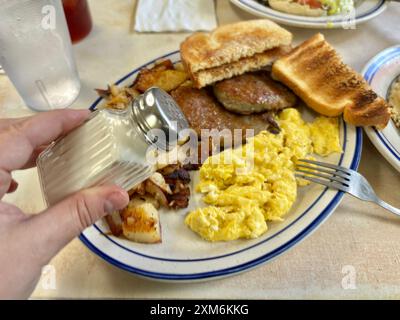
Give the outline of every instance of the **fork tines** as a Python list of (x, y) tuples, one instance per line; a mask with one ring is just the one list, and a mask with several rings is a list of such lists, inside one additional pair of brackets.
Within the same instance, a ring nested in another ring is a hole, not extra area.
[(348, 169), (330, 164), (306, 159), (301, 159), (296, 161), (296, 171), (295, 176), (302, 179), (323, 185), (332, 188), (347, 192), (350, 185), (350, 177), (351, 173)]

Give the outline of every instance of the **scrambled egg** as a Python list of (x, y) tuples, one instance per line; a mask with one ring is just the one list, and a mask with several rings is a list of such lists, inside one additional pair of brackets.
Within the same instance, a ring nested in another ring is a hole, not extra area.
[(294, 174), (294, 164), (297, 159), (311, 158), (312, 152), (324, 156), (334, 152), (341, 152), (341, 147), (339, 141), (339, 127), (337, 118), (318, 117), (313, 123), (305, 123), (296, 109), (291, 108), (283, 110), (278, 118), (282, 131), (277, 135), (264, 131), (249, 139), (245, 145), (236, 149), (229, 149), (208, 158), (200, 169), (200, 181), (196, 188), (200, 192), (204, 194), (203, 200), (209, 206), (192, 211), (186, 216), (185, 223), (195, 232), (207, 241), (227, 241), (242, 238), (246, 239), (259, 237), (267, 231), (267, 221), (282, 221), (285, 214), (289, 211), (297, 196), (297, 185), (305, 185), (304, 181), (296, 181)]
[(339, 141), (338, 124), (338, 118), (317, 117), (313, 123), (309, 124), (314, 154), (315, 153), (322, 156), (327, 156), (334, 152), (338, 152), (338, 153), (342, 151)]

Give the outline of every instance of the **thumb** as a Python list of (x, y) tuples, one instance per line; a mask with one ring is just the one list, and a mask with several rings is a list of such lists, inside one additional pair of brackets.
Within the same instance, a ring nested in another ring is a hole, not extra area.
[(33, 217), (29, 222), (33, 234), (36, 234), (36, 248), (43, 248), (43, 252), (36, 253), (44, 259), (43, 263), (47, 263), (56, 253), (78, 235), (86, 228), (104, 216), (127, 206), (129, 199), (127, 192), (117, 186), (110, 185), (108, 186), (102, 186), (84, 190), (77, 193), (62, 201), (40, 214)]

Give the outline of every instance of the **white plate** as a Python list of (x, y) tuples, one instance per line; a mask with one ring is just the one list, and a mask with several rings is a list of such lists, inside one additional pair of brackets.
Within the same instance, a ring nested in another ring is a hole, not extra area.
[[(362, 71), (362, 74), (367, 81), (372, 87), (376, 93), (386, 99), (392, 82), (400, 75), (400, 45), (392, 47), (388, 48), (381, 52), (369, 61)], [(385, 130), (379, 131), (372, 127), (364, 129), (372, 142), (382, 155), (400, 172), (400, 129), (399, 131), (391, 120)]]
[[(195, 281), (212, 279), (235, 274), (250, 269), (273, 259), (292, 247), (309, 234), (327, 218), (341, 201), (343, 194), (337, 191), (328, 189), (319, 185), (312, 185), (299, 189), (298, 199), (283, 223), (269, 223), (269, 231), (258, 239), (213, 243), (206, 242), (184, 225), (184, 218), (188, 211), (196, 207), (200, 196), (191, 197), (189, 209), (169, 212), (161, 212), (161, 217), (163, 240), (161, 244), (150, 245), (135, 243), (107, 235), (108, 229), (105, 223), (101, 221), (90, 227), (81, 234), (80, 238), (91, 250), (110, 263), (120, 268), (148, 278), (166, 281)], [(340, 137), (344, 153), (331, 156), (327, 160), (333, 163), (356, 169), (360, 158), (362, 143), (362, 137), (361, 130), (345, 124), (341, 121)], [(179, 62), (180, 56), (177, 51), (154, 60), (123, 77), (117, 84), (131, 84), (140, 69), (151, 66), (155, 61), (164, 58), (170, 59), (174, 62)], [(305, 110), (302, 115), (310, 120), (313, 116), (311, 112)], [(99, 98), (90, 108), (94, 108), (103, 100)], [(198, 172), (193, 175), (198, 177)]]
[[(309, 28), (348, 28), (352, 26), (350, 19), (350, 16), (336, 15), (320, 17), (311, 17), (295, 15), (282, 12), (273, 9), (267, 6), (261, 4), (254, 0), (231, 0), (231, 2), (240, 8), (250, 13), (261, 17), (268, 18), (282, 24), (293, 26)], [(360, 0), (356, 6), (354, 17), (354, 23), (359, 24), (367, 21), (381, 14), (386, 8), (385, 0)]]

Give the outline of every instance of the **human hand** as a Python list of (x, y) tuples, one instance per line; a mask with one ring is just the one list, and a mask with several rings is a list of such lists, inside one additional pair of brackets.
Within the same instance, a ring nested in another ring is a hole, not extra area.
[(49, 262), (54, 255), (86, 228), (105, 215), (126, 206), (129, 201), (128, 193), (114, 185), (91, 188), (77, 193), (38, 214), (32, 215), (27, 215), (13, 205), (1, 201), (5, 194), (14, 191), (18, 185), (12, 178), (12, 171), (29, 168), (35, 166), (37, 157), (47, 144), (81, 124), (90, 115), (88, 110), (61, 110), (44, 113), (31, 117), (19, 119), (0, 120), (0, 299), (28, 298), (40, 277), (42, 268)]

